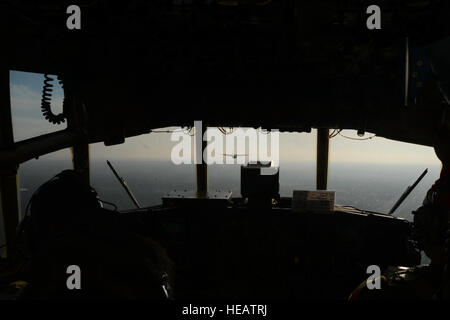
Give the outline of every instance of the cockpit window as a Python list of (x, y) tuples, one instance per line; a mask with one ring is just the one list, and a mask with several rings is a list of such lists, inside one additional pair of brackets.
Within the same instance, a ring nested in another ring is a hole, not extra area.
[(441, 165), (434, 152), (433, 148), (376, 137), (369, 133), (359, 137), (354, 130), (344, 130), (330, 140), (330, 160), (328, 188), (336, 191), (336, 204), (350, 205), (361, 209), (384, 213), (388, 213), (395, 203), (401, 196), (408, 186), (412, 185), (424, 170), (428, 167), (428, 173), (401, 205), (395, 212), (395, 216), (405, 218), (412, 221), (411, 212), (421, 206), (427, 191), (439, 177)]
[(136, 207), (107, 164), (108, 159), (119, 175), (125, 180), (141, 207), (145, 207), (161, 204), (161, 198), (174, 190), (194, 190), (196, 185), (195, 178), (195, 164), (185, 164), (177, 165), (171, 162), (171, 150), (175, 143), (171, 139), (171, 132), (181, 128), (166, 128), (156, 129), (151, 133), (127, 138), (124, 144), (106, 146), (102, 143), (90, 144), (91, 184), (96, 190), (101, 200), (113, 203), (121, 210), (132, 209)]
[(10, 83), (11, 111), (13, 127), (14, 141), (17, 142), (45, 134), (62, 130), (68, 127), (62, 116), (63, 108), (64, 95), (61, 83), (56, 75), (47, 75), (35, 73), (15, 71), (10, 71)]

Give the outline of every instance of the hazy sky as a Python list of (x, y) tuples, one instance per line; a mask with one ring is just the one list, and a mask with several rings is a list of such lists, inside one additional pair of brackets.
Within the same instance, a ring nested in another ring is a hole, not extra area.
[[(385, 139), (376, 137), (370, 140), (356, 141), (337, 136), (330, 141), (330, 161), (337, 162), (379, 163), (432, 164), (438, 164), (439, 162), (432, 148)], [(60, 130), (66, 128), (66, 124), (59, 125), (53, 125), (43, 118), (40, 108), (43, 82), (44, 78), (43, 74), (37, 74), (11, 71), (11, 98), (14, 133), (15, 140), (19, 141), (46, 133)], [(170, 133), (152, 133), (126, 139), (125, 144), (107, 147), (100, 143), (91, 145), (91, 159), (102, 158), (165, 159), (169, 161), (172, 148), (177, 143), (170, 140)], [(316, 161), (316, 134), (315, 130), (311, 133), (280, 133), (280, 161)], [(52, 104), (53, 113), (61, 113), (63, 93), (55, 77)], [(68, 150), (49, 155), (44, 158), (67, 158)], [(355, 130), (344, 130), (342, 134), (357, 138)], [(367, 133), (365, 137), (372, 135)]]

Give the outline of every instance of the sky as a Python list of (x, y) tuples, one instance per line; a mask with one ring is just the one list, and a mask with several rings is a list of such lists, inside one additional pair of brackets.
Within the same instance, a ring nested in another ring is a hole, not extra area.
[[(376, 163), (385, 164), (440, 164), (432, 148), (424, 146), (395, 141), (379, 137), (368, 140), (360, 141), (351, 140), (338, 135), (330, 140), (330, 162)], [(67, 124), (54, 125), (45, 120), (40, 110), (41, 98), (44, 75), (40, 74), (10, 71), (10, 86), (14, 137), (16, 142), (46, 133), (65, 129)], [(163, 159), (169, 161), (172, 149), (178, 142), (171, 141), (171, 133), (151, 133), (125, 139), (125, 144), (107, 147), (102, 143), (97, 143), (90, 146), (91, 159), (121, 158), (140, 159)], [(314, 130), (310, 133), (280, 133), (280, 161), (293, 162), (303, 161), (307, 162), (316, 161), (316, 131)], [(54, 76), (54, 89), (52, 101), (52, 109), (55, 114), (62, 111), (63, 92)], [(67, 158), (71, 153), (67, 150), (63, 150), (43, 157), (51, 159)], [(358, 138), (355, 130), (343, 130), (342, 135)], [(368, 133), (364, 137), (373, 136)]]

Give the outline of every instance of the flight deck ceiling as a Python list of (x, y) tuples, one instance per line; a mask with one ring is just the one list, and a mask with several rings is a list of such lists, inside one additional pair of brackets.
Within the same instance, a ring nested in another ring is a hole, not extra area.
[[(245, 126), (303, 132), (315, 127), (354, 129), (401, 141), (431, 145), (436, 128), (442, 120), (444, 110), (443, 97), (436, 81), (444, 79), (450, 75), (440, 71), (441, 79), (431, 72), (431, 58), (441, 61), (447, 51), (449, 1), (377, 1), (381, 14), (381, 29), (367, 29), (367, 8), (373, 1), (222, 0), (118, 1), (78, 1), (81, 12), (81, 29), (68, 30), (66, 23), (69, 16), (65, 11), (72, 2), (54, 1), (8, 0), (0, 4), (0, 34), (2, 46), (2, 68), (59, 75), (63, 81), (66, 97), (65, 114), (68, 118), (68, 131), (82, 133), (89, 142), (105, 141), (106, 145), (123, 142), (123, 138), (148, 132), (153, 128), (172, 126), (191, 126), (194, 120), (201, 120), (209, 126)], [(405, 83), (410, 91), (405, 95)]]

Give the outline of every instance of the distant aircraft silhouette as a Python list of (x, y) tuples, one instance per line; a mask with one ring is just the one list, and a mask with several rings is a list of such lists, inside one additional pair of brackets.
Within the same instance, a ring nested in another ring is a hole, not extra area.
[(237, 159), (238, 156), (247, 156), (247, 154), (222, 154), (225, 156), (230, 156), (234, 159)]

